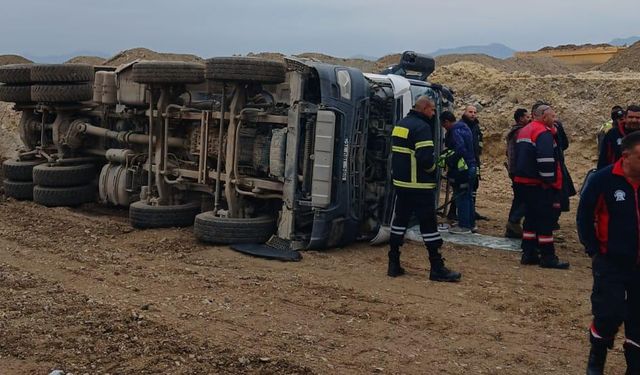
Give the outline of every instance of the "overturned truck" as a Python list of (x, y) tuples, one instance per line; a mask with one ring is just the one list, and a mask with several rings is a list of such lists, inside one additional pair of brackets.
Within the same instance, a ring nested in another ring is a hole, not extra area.
[[(269, 242), (274, 247), (293, 249), (315, 249), (346, 245), (357, 240), (372, 240), (391, 219), (392, 189), (390, 182), (390, 136), (393, 124), (406, 114), (417, 97), (428, 94), (437, 104), (438, 112), (450, 106), (453, 99), (444, 87), (391, 74), (364, 74), (356, 69), (289, 57), (284, 63), (245, 57), (225, 57), (208, 59), (204, 64), (180, 62), (137, 61), (114, 68), (79, 65), (13, 65), (0, 68), (0, 101), (16, 102), (15, 109), (22, 112), (19, 129), (24, 148), (16, 159), (3, 162), (5, 194), (18, 199), (29, 199), (46, 206), (71, 206), (98, 200), (103, 204), (128, 207), (131, 225), (138, 228), (194, 226), (194, 234), (202, 241), (220, 244)], [(441, 129), (435, 121), (433, 131), (439, 137)]]

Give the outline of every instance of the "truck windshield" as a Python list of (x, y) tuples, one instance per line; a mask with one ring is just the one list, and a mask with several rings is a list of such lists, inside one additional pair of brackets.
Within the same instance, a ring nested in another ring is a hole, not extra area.
[(422, 86), (411, 84), (410, 91), (411, 89), (412, 99), (412, 103), (415, 104), (415, 102), (420, 96), (424, 96), (425, 95), (437, 102), (436, 99), (437, 99), (437, 95), (435, 91), (429, 87), (425, 86)]

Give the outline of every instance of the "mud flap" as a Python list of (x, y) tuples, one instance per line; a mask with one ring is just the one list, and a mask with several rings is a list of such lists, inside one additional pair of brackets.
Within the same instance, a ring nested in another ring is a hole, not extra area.
[(275, 236), (273, 236), (266, 244), (233, 244), (229, 247), (234, 250), (249, 255), (268, 259), (286, 261), (298, 261), (302, 260), (302, 254), (296, 250), (291, 250), (288, 241), (280, 239)]

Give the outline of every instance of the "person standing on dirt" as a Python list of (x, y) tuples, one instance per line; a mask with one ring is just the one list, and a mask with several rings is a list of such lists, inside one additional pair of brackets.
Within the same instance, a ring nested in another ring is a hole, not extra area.
[(474, 202), (474, 213), (475, 219), (487, 219), (475, 211), (475, 202), (479, 185), (481, 162), (481, 156), (483, 149), (483, 135), (477, 115), (477, 109), (473, 104), (466, 107), (461, 119), (470, 129), (473, 137), (473, 148), (477, 165), (476, 176), (472, 183), (473, 185), (472, 195)]
[(624, 116), (624, 109), (620, 106), (616, 105), (611, 108), (611, 118), (600, 126), (596, 135), (597, 145), (599, 151), (601, 149), (603, 140), (606, 134), (613, 128), (617, 128), (621, 120)]
[(556, 203), (562, 187), (562, 176), (560, 161), (559, 147), (555, 147), (556, 142), (554, 138), (557, 130), (554, 125), (556, 118), (555, 110), (547, 105), (539, 105), (533, 113), (534, 120), (519, 131), (516, 142), (516, 165), (514, 181), (519, 194), (523, 199), (525, 207), (525, 214), (523, 227), (521, 264), (528, 265), (537, 264), (541, 267), (546, 268), (565, 269), (569, 268), (569, 263), (560, 261), (555, 253), (553, 230), (555, 219), (554, 203)]
[(624, 345), (627, 368), (626, 374), (640, 374), (640, 184), (640, 132), (634, 132), (624, 137), (621, 144), (622, 156), (618, 161), (594, 173), (587, 182), (582, 192), (577, 213), (577, 224), (578, 234), (587, 254), (592, 257), (593, 287), (591, 296), (593, 320), (590, 329), (590, 340), (591, 346), (588, 362), (587, 374), (603, 374), (608, 349), (613, 347), (614, 339), (620, 326), (624, 321), (626, 338)]
[(475, 221), (476, 221), (474, 200), (472, 194), (477, 174), (477, 165), (476, 154), (474, 151), (473, 136), (471, 131), (464, 121), (457, 121), (452, 112), (445, 111), (440, 116), (441, 125), (446, 129), (445, 144), (446, 148), (453, 151), (452, 158), (454, 162), (449, 165), (448, 171), (450, 178), (454, 172), (456, 177), (451, 178), (455, 203), (457, 211), (458, 224), (448, 230), (453, 234), (467, 234), (476, 230)]
[(516, 143), (518, 132), (531, 121), (531, 116), (526, 109), (520, 108), (515, 111), (514, 116), (515, 123), (511, 128), (506, 136), (506, 160), (505, 165), (507, 169), (509, 177), (512, 182), (513, 198), (505, 230), (505, 237), (510, 238), (522, 238), (522, 229), (521, 222), (524, 215), (525, 207), (521, 197), (520, 197), (513, 181), (515, 176), (516, 164)]
[[(622, 117), (617, 122), (617, 126), (607, 132), (602, 141), (598, 160), (597, 169), (600, 169), (615, 163), (622, 155), (621, 143), (623, 138), (630, 133), (640, 129), (640, 106), (634, 104), (627, 107), (627, 110), (622, 112)], [(612, 113), (613, 118), (614, 113)]]
[(435, 204), (436, 200), (435, 193), (437, 178), (434, 138), (431, 131), (435, 113), (435, 103), (425, 96), (419, 97), (410, 113), (394, 127), (392, 133), (392, 177), (395, 190), (394, 211), (391, 226), (390, 244), (388, 270), (388, 276), (393, 277), (402, 276), (405, 272), (400, 263), (400, 248), (404, 241), (404, 237), (411, 216), (415, 214), (419, 220), (422, 237), (428, 252), (431, 265), (429, 279), (435, 281), (458, 281), (461, 277), (460, 273), (449, 270), (445, 265), (439, 250), (443, 243), (437, 228), (436, 209)]

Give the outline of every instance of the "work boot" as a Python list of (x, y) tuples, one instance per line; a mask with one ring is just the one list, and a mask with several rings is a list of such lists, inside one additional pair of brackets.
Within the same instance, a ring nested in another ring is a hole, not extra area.
[(607, 352), (607, 346), (602, 344), (592, 344), (591, 347), (588, 360), (588, 364), (586, 374), (589, 375), (603, 375), (606, 360)]
[(405, 271), (400, 264), (400, 251), (396, 249), (393, 249), (388, 252), (389, 263), (388, 264), (388, 270), (387, 275), (391, 277), (396, 277), (404, 275)]
[(523, 230), (520, 224), (516, 223), (508, 222), (506, 225), (505, 229), (505, 233), (504, 237), (508, 238), (512, 238), (521, 239), (522, 237)]
[(537, 250), (523, 250), (520, 262), (523, 265), (539, 265), (540, 263), (540, 257)]
[(624, 343), (625, 357), (627, 365), (626, 375), (640, 375), (640, 348), (628, 342)]
[(553, 254), (546, 254), (548, 255), (543, 255), (540, 259), (539, 265), (541, 268), (560, 269), (568, 269), (571, 265), (567, 262), (561, 262), (557, 256)]
[(461, 278), (461, 273), (450, 270), (444, 265), (444, 259), (440, 255), (429, 258), (431, 265), (429, 279), (433, 281), (448, 282), (458, 282)]

